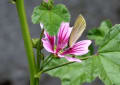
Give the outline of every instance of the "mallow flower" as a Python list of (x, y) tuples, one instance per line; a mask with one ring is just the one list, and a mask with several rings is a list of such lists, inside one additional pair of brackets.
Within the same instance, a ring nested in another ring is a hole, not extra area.
[[(62, 23), (59, 29), (57, 36), (51, 36), (52, 35), (49, 35), (45, 30), (44, 34), (45, 36), (46, 37), (42, 38), (43, 46), (48, 52), (52, 53), (57, 57), (62, 58), (66, 58), (68, 61), (73, 62), (81, 62), (81, 60), (71, 56), (76, 55), (80, 55), (80, 56), (88, 53), (89, 52), (88, 48), (91, 43), (91, 40), (83, 40), (76, 43), (70, 47), (68, 45), (69, 39), (72, 29), (69, 25), (69, 23), (62, 22)], [(56, 37), (57, 37), (57, 43), (55, 43), (56, 39)]]

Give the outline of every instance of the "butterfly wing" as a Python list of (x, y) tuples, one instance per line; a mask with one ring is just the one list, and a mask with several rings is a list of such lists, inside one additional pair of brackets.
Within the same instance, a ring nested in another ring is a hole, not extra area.
[(82, 34), (86, 27), (86, 22), (83, 16), (81, 15), (80, 14), (76, 20), (71, 33), (70, 35), (69, 44), (70, 47), (77, 41)]

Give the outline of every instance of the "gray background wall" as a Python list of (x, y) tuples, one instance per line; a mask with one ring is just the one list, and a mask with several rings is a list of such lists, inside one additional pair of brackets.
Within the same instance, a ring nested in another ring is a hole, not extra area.
[[(23, 41), (21, 35), (20, 26), (16, 10), (15, 6), (7, 3), (9, 0), (0, 0), (0, 85), (29, 85), (29, 74), (27, 60), (25, 53)], [(73, 25), (73, 23), (75, 20), (75, 19), (80, 13), (84, 15), (86, 19), (87, 23), (87, 29), (83, 36), (83, 39), (86, 34), (87, 30), (93, 27), (95, 27), (99, 25), (102, 20), (109, 19), (111, 20), (113, 24), (118, 23), (120, 23), (120, 0), (55, 0), (55, 3), (61, 3), (65, 4), (68, 8), (70, 12), (72, 17), (71, 20), (71, 25)], [(25, 5), (27, 13), (27, 15), (30, 27), (30, 31), (33, 38), (38, 37), (39, 37), (40, 29), (39, 25), (36, 25), (32, 24), (31, 20), (31, 16), (33, 9), (35, 6), (40, 4), (41, 0), (25, 0)], [(41, 80), (41, 85), (60, 85), (60, 80), (58, 79), (53, 78), (49, 77), (51, 76), (43, 75), (44, 76)], [(103, 85), (100, 80), (96, 79), (96, 81), (91, 84), (84, 84), (87, 85)]]

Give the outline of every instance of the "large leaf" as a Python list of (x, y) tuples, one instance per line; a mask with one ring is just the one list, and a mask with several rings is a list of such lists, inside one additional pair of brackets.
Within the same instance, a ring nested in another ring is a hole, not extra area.
[(99, 49), (99, 53), (101, 62), (103, 66), (105, 72), (112, 84), (110, 85), (120, 85), (120, 25), (115, 25), (115, 26), (111, 28), (109, 32), (106, 36), (104, 40), (105, 41), (102, 41), (101, 47)]
[[(99, 77), (105, 84), (106, 85), (120, 85), (120, 25), (115, 25), (110, 29), (108, 33), (104, 33), (106, 34), (102, 41), (97, 54), (96, 54), (87, 60), (86, 60), (81, 63), (76, 63), (70, 64), (66, 66), (58, 68), (57, 67), (56, 69), (46, 72), (52, 76), (59, 77), (62, 81), (62, 85), (82, 85), (82, 83), (86, 82), (90, 82), (97, 77)], [(64, 60), (59, 59), (61, 60), (56, 60), (56, 62), (60, 63), (59, 64)], [(53, 66), (57, 64), (54, 64), (56, 63), (52, 64), (49, 64), (48, 67), (52, 67)], [(54, 61), (55, 62), (55, 59)]]
[(57, 5), (53, 7), (54, 8), (49, 9), (46, 7), (42, 5), (35, 7), (34, 12), (33, 10), (32, 21), (34, 24), (39, 24), (40, 22), (45, 25), (44, 26), (44, 27), (47, 31), (47, 33), (48, 31), (50, 35), (56, 35), (60, 26), (61, 22), (65, 21), (63, 22), (69, 22), (70, 20), (70, 15), (67, 9), (64, 5), (60, 4)]
[[(62, 85), (81, 85), (82, 83), (87, 81), (88, 82), (89, 82), (96, 78), (98, 70), (97, 68), (96, 70), (97, 66), (96, 64), (98, 63), (96, 59), (98, 58), (94, 57), (94, 59), (90, 59), (84, 62), (80, 63), (74, 63), (67, 65), (63, 67), (58, 68), (47, 72), (49, 74), (55, 77), (59, 77), (61, 79), (62, 83)], [(56, 60), (56, 62), (60, 63), (59, 64), (64, 61), (64, 59), (60, 60), (62, 59), (58, 60)], [(55, 63), (47, 66), (51, 67), (55, 66)], [(55, 60), (53, 61), (55, 62)]]

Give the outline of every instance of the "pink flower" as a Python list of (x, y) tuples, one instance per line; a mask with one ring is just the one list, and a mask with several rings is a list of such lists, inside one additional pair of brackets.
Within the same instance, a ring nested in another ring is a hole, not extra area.
[(69, 27), (69, 23), (65, 23), (63, 22), (60, 27), (59, 30), (57, 37), (57, 45), (55, 45), (56, 38), (55, 36), (51, 36), (46, 32), (44, 32), (45, 36), (45, 38), (42, 38), (43, 45), (45, 49), (49, 52), (53, 53), (54, 54), (60, 58), (65, 58), (69, 61), (71, 62), (75, 61), (77, 62), (81, 62), (81, 60), (74, 57), (69, 56), (72, 55), (82, 55), (87, 54), (89, 50), (88, 49), (88, 48), (91, 43), (91, 41), (89, 40), (83, 40), (76, 43), (72, 46), (68, 48), (66, 48), (68, 44), (71, 31), (72, 31), (72, 28)]

